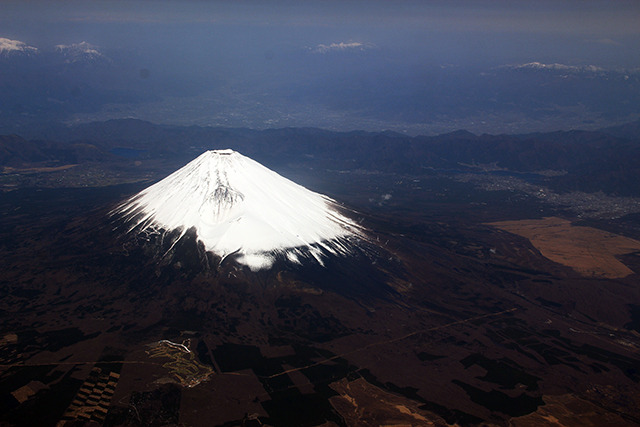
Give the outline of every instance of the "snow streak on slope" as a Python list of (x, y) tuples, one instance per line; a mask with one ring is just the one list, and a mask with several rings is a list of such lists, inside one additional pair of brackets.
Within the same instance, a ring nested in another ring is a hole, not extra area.
[(321, 263), (323, 250), (335, 254), (349, 252), (349, 239), (360, 234), (357, 225), (338, 212), (336, 201), (313, 192), (281, 176), (258, 163), (232, 150), (207, 151), (176, 172), (132, 197), (113, 212), (124, 216), (131, 224), (131, 229), (143, 232), (180, 230), (183, 235), (193, 227), (206, 249), (224, 258), (229, 255), (237, 255), (237, 261), (255, 270), (270, 268), (278, 254), (293, 262), (300, 262), (300, 257), (311, 256)]

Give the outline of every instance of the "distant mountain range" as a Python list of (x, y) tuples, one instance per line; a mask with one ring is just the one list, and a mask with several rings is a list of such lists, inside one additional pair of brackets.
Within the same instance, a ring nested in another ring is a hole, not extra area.
[(603, 68), (592, 65), (580, 66), (572, 66), (558, 63), (546, 64), (538, 62), (532, 62), (523, 64), (507, 65), (500, 68), (527, 70), (539, 70), (554, 71), (578, 73), (580, 72), (587, 73), (603, 73), (608, 71)]
[(129, 83), (123, 76), (122, 64), (117, 64), (97, 47), (84, 41), (78, 43), (60, 44), (54, 46), (36, 47), (17, 40), (0, 38), (0, 67), (2, 74), (0, 81), (0, 123), (32, 123), (44, 120), (60, 120), (66, 118), (73, 112), (88, 112), (97, 110), (107, 103), (124, 103), (137, 102), (145, 97), (140, 96), (140, 91), (132, 90), (133, 83)]
[(238, 128), (157, 125), (140, 120), (125, 119), (85, 124), (71, 127), (59, 126), (43, 130), (40, 137), (30, 140), (14, 135), (0, 136), (0, 165), (16, 167), (38, 163), (57, 163), (108, 162), (135, 159), (168, 159), (176, 165), (183, 164), (206, 150), (232, 148), (272, 168), (294, 164), (334, 170), (360, 170), (395, 173), (427, 174), (439, 170), (460, 173), (484, 170), (555, 175), (551, 180), (557, 190), (601, 191), (621, 195), (640, 196), (640, 144), (639, 121), (598, 131), (564, 131), (516, 135), (477, 135), (463, 130), (433, 137), (424, 136), (410, 137), (392, 132), (335, 132), (312, 128), (287, 128), (262, 131)]
[(296, 52), (239, 69), (220, 68), (215, 59), (203, 56), (200, 66), (184, 69), (175, 64), (164, 64), (145, 57), (145, 52), (119, 47), (108, 51), (85, 41), (47, 46), (32, 45), (19, 40), (0, 38), (0, 126), (21, 125), (32, 126), (43, 121), (100, 121), (113, 118), (132, 117), (163, 123), (236, 126), (257, 128), (318, 126), (338, 130), (363, 129), (369, 130), (390, 129), (412, 133), (442, 133), (444, 129), (465, 128), (478, 133), (515, 133), (585, 126), (594, 129), (633, 120), (640, 112), (640, 69), (609, 69), (595, 65), (578, 65), (536, 62), (495, 66), (476, 66), (417, 64), (407, 68), (404, 57), (384, 57), (384, 50), (357, 42), (343, 42), (301, 49)]
[(89, 143), (83, 143), (78, 141), (70, 143), (66, 142), (42, 141), (29, 141), (17, 135), (0, 135), (0, 166), (20, 168), (36, 165), (40, 165), (52, 166), (58, 164), (77, 164), (92, 161), (104, 161), (113, 160), (114, 156), (104, 150)]
[(56, 58), (56, 56), (61, 57), (67, 62), (77, 62), (82, 61), (91, 62), (101, 60), (108, 60), (108, 58), (100, 51), (98, 47), (84, 41), (79, 43), (65, 44), (60, 44), (50, 47), (42, 48), (38, 48), (21, 41), (4, 38), (0, 38), (0, 57), (4, 60), (15, 59), (27, 57), (48, 56), (47, 60), (51, 60)]

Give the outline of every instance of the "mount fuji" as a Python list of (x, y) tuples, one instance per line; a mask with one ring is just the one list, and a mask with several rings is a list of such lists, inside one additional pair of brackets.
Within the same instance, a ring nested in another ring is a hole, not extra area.
[(193, 230), (206, 250), (220, 257), (220, 264), (229, 256), (254, 271), (270, 268), (276, 260), (280, 259), (299, 264), (304, 260), (314, 260), (323, 266), (323, 256), (348, 254), (365, 237), (363, 228), (342, 213), (343, 209), (331, 198), (311, 191), (285, 178), (247, 157), (232, 150), (212, 150), (204, 153), (171, 175), (133, 196), (114, 209), (110, 214), (123, 218), (130, 233), (171, 236), (174, 244), (188, 232)]

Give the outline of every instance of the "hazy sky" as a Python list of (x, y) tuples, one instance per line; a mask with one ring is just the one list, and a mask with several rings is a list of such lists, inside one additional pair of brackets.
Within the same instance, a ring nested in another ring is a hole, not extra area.
[(640, 35), (640, 1), (409, 1), (227, 1), (5, 1), (0, 2), (0, 15), (4, 36), (36, 44), (85, 41), (108, 48), (166, 49), (168, 53), (183, 48), (189, 54), (196, 54), (210, 47), (223, 48), (241, 56), (245, 51), (311, 47), (323, 44), (357, 42), (400, 52), (404, 50), (446, 61), (505, 60), (510, 59), (535, 60), (541, 55), (557, 62), (566, 61), (607, 65), (640, 66), (638, 51)]
[[(401, 111), (399, 121), (422, 121), (443, 115), (460, 117), (469, 115), (467, 106), (473, 103), (477, 112), (485, 108), (487, 99), (501, 111), (529, 100), (536, 92), (525, 94), (524, 89), (533, 84), (524, 81), (493, 90), (478, 76), (501, 66), (534, 62), (580, 66), (593, 65), (607, 69), (640, 70), (640, 1), (412, 1), (408, 0), (366, 1), (196, 1), (110, 0), (54, 1), (4, 0), (0, 2), (0, 37), (21, 41), (44, 52), (53, 52), (56, 45), (88, 42), (112, 61), (101, 75), (84, 73), (87, 80), (83, 94), (95, 97), (94, 109), (135, 92), (135, 99), (163, 101), (147, 108), (147, 112), (128, 110), (122, 102), (110, 115), (85, 116), (89, 119), (130, 115), (151, 120), (256, 126), (287, 125), (324, 125), (315, 119), (334, 115), (333, 122), (343, 116), (395, 120), (394, 113)], [(607, 88), (592, 97), (599, 111), (607, 110), (601, 105), (633, 105), (636, 99), (610, 96)], [(78, 78), (67, 69), (59, 93), (65, 90), (79, 93), (73, 82)], [(558, 99), (543, 99), (529, 104), (536, 111), (555, 109)], [(33, 94), (33, 111), (53, 108), (50, 99), (37, 100), (38, 93)], [(378, 128), (375, 122), (345, 123), (334, 126)], [(15, 111), (20, 111), (27, 98), (14, 90)], [(502, 94), (513, 93), (513, 85), (519, 83), (524, 95), (506, 99)], [(588, 99), (573, 96), (570, 107), (583, 108)], [(628, 93), (632, 80), (615, 88), (618, 94)], [(166, 97), (194, 97), (183, 105)], [(64, 97), (56, 95), (54, 100), (72, 105)], [(476, 87), (464, 87), (471, 76)], [(582, 86), (571, 92), (586, 95)], [(305, 116), (294, 120), (286, 118), (294, 114)], [(77, 112), (84, 108), (71, 106)]]

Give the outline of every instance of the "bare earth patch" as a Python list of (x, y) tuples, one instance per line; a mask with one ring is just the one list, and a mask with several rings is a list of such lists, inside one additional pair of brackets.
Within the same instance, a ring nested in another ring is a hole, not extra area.
[(500, 229), (527, 238), (535, 248), (539, 250), (542, 255), (555, 262), (572, 268), (585, 277), (621, 278), (635, 273), (631, 269), (617, 259), (616, 256), (640, 251), (640, 242), (629, 238), (590, 227), (578, 226), (572, 226), (570, 220), (554, 217), (535, 220), (506, 221), (487, 224)]
[(545, 405), (541, 406), (536, 412), (520, 417), (511, 419), (509, 423), (510, 427), (535, 427), (545, 425), (549, 426), (568, 427), (583, 427), (587, 426), (600, 427), (608, 426), (613, 427), (630, 426), (636, 423), (628, 421), (614, 413), (606, 410), (587, 401), (570, 394), (558, 396), (544, 396)]
[(189, 344), (178, 344), (165, 340), (152, 344), (147, 352), (150, 358), (156, 358), (169, 359), (170, 361), (163, 364), (164, 368), (168, 369), (172, 377), (169, 381), (178, 383), (187, 387), (193, 387), (199, 384), (213, 374), (213, 369), (208, 366), (199, 363), (196, 356), (188, 347)]
[(343, 416), (347, 425), (352, 426), (442, 426), (449, 425), (437, 415), (419, 408), (419, 403), (387, 392), (369, 383), (365, 379), (360, 378), (353, 381), (343, 379), (330, 385), (339, 395), (330, 398), (331, 405)]

